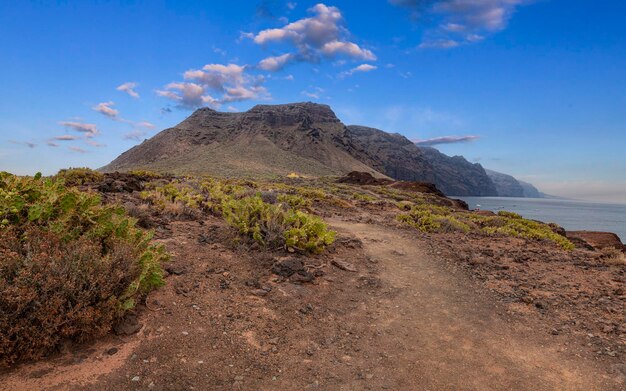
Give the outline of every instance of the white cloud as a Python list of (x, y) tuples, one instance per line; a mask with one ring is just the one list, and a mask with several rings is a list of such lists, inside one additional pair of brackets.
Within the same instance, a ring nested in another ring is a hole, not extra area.
[(104, 147), (107, 145), (91, 140), (84, 140), (86, 141), (84, 142), (93, 147)]
[(440, 39), (438, 40), (431, 40), (422, 42), (418, 47), (421, 48), (434, 48), (447, 49), (454, 48), (460, 46), (460, 42), (450, 39)]
[[(200, 70), (189, 70), (182, 75), (187, 82), (176, 82), (168, 84), (163, 90), (157, 90), (157, 95), (176, 101), (179, 107), (190, 109), (206, 105), (218, 109), (223, 103), (255, 99), (265, 99), (269, 97), (267, 90), (262, 85), (265, 79), (260, 76), (253, 76), (246, 73), (248, 67), (235, 64), (207, 64)], [(214, 97), (209, 94), (210, 91), (222, 95), (219, 97)]]
[(60, 121), (58, 125), (64, 126), (71, 129), (82, 133), (88, 138), (92, 138), (100, 133), (96, 125), (92, 124), (74, 121)]
[(319, 99), (322, 93), (326, 91), (323, 88), (319, 87), (313, 87), (309, 90), (301, 91), (301, 94), (310, 98), (315, 99)]
[(155, 127), (155, 125), (147, 121), (141, 121), (143, 122), (138, 122), (134, 124), (136, 127), (140, 127), (150, 129), (154, 129)]
[[(517, 8), (522, 5), (529, 4), (532, 0), (388, 0), (392, 4), (410, 9), (413, 17), (422, 20), (433, 20), (437, 22), (438, 26), (427, 30), (425, 38), (419, 48), (451, 48), (465, 44), (478, 42), (484, 39), (485, 34), (495, 33), (504, 29)], [(426, 18), (422, 18), (425, 14)]]
[(88, 152), (84, 149), (80, 147), (75, 146), (72, 146), (68, 147), (68, 149), (73, 152), (80, 153), (86, 153)]
[(139, 85), (135, 82), (127, 82), (122, 84), (116, 88), (119, 91), (125, 92), (126, 93), (130, 96), (134, 98), (138, 98), (141, 96), (136, 92), (135, 88)]
[(349, 70), (341, 73), (339, 77), (344, 77), (349, 76), (357, 72), (369, 72), (377, 69), (377, 66), (376, 66), (369, 64), (362, 64)]
[(258, 65), (259, 68), (266, 71), (270, 71), (274, 72), (282, 69), (286, 64), (294, 59), (296, 55), (289, 53), (278, 56), (268, 57), (260, 61)]
[(421, 146), (431, 146), (445, 144), (461, 143), (465, 143), (475, 141), (479, 139), (479, 136), (471, 135), (467, 135), (465, 136), (444, 136), (426, 139), (420, 139), (412, 140), (416, 145)]
[(356, 44), (351, 42), (343, 42), (335, 40), (324, 44), (321, 49), (322, 53), (323, 53), (329, 56), (333, 56), (339, 54), (344, 54), (352, 58), (357, 59), (368, 60), (372, 61), (376, 60), (376, 56), (370, 50), (364, 49), (360, 47)]
[(205, 92), (205, 87), (196, 83), (184, 82), (176, 82), (174, 83), (170, 83), (166, 85), (164, 90), (157, 90), (158, 95), (178, 102), (179, 106), (186, 108), (195, 108), (208, 104), (210, 105), (217, 101)]
[(114, 102), (110, 101), (108, 102), (104, 102), (100, 103), (92, 108), (93, 110), (98, 112), (112, 119), (116, 119), (119, 115), (119, 111), (113, 108)]
[(264, 64), (266, 70), (279, 70), (287, 63), (293, 61), (301, 61), (318, 62), (321, 56), (330, 57), (342, 55), (352, 59), (373, 61), (377, 58), (372, 51), (361, 47), (357, 44), (348, 40), (349, 32), (344, 26), (343, 15), (337, 7), (318, 4), (308, 10), (313, 16), (297, 20), (282, 27), (263, 30), (256, 34), (250, 33), (242, 33), (241, 38), (249, 38), (259, 45), (266, 45), (272, 43), (289, 43), (297, 49), (296, 53), (280, 56), (280, 61), (275, 57), (269, 57)]

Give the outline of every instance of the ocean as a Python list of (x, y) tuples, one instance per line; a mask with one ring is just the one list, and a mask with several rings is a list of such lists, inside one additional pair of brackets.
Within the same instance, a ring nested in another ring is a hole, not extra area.
[(502, 210), (515, 212), (526, 218), (556, 223), (568, 230), (580, 230), (603, 231), (616, 233), (621, 238), (622, 242), (626, 242), (626, 204), (613, 204), (573, 200), (522, 198), (496, 197), (451, 197), (461, 199), (467, 202), (470, 209), (490, 210), (496, 212)]

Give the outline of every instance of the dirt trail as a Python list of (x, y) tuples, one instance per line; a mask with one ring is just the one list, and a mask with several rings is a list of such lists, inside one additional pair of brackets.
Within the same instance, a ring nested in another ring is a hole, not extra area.
[[(148, 308), (140, 312), (141, 332), (127, 337), (111, 336), (96, 343), (38, 362), (22, 365), (0, 376), (0, 390), (168, 390), (399, 390), (620, 390), (625, 385), (606, 373), (598, 363), (577, 357), (570, 340), (551, 340), (542, 323), (531, 315), (512, 317), (484, 287), (470, 279), (455, 263), (440, 259), (414, 231), (383, 226), (349, 222), (336, 217), (326, 220), (339, 232), (338, 245), (327, 254), (306, 260), (323, 273), (312, 282), (288, 280), (271, 275), (272, 257), (258, 252), (233, 249), (216, 233), (229, 231), (222, 221), (212, 218), (204, 222), (173, 222), (163, 240), (173, 257), (166, 285), (149, 295)], [(349, 263), (348, 271), (332, 265), (339, 260)]]
[(573, 359), (562, 353), (563, 347), (557, 346), (545, 336), (534, 334), (531, 320), (522, 324), (508, 322), (494, 300), (482, 295), (468, 282), (445, 269), (442, 262), (434, 261), (415, 241), (410, 234), (378, 225), (358, 224), (333, 219), (332, 226), (341, 233), (354, 235), (363, 241), (366, 254), (378, 260), (381, 267), (381, 279), (400, 289), (394, 298), (382, 304), (375, 327), (380, 328), (383, 338), (378, 343), (388, 354), (393, 356), (394, 370), (389, 379), (390, 389), (451, 390), (588, 390), (619, 389), (620, 385), (596, 369), (593, 363)]

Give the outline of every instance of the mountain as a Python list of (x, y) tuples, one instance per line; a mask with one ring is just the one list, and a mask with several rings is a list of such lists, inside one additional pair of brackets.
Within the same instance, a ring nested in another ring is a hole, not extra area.
[(367, 153), (365, 148), (339, 120), (329, 106), (310, 103), (298, 103), (281, 105), (258, 105), (244, 113), (225, 113), (206, 108), (199, 109), (179, 124), (162, 132), (125, 152), (101, 170), (106, 171), (126, 171), (139, 168), (171, 173), (195, 173), (225, 176), (284, 176), (292, 172), (310, 176), (339, 175), (352, 171), (368, 172), (377, 177), (385, 176), (374, 168), (382, 165), (380, 159)]
[(517, 179), (512, 176), (491, 170), (486, 169), (487, 174), (494, 183), (499, 197), (514, 197), (537, 198), (545, 198), (545, 194), (541, 193), (538, 189), (531, 184)]
[(379, 162), (374, 167), (379, 171), (394, 179), (408, 181), (419, 181), (435, 183), (438, 186), (435, 168), (430, 164), (419, 149), (409, 140), (402, 135), (389, 133), (373, 128), (363, 126), (351, 125), (347, 127), (352, 137), (359, 141), (366, 149), (368, 155), (377, 157)]
[(523, 190), (524, 197), (531, 198), (545, 198), (548, 196), (547, 195), (539, 191), (536, 187), (529, 183), (524, 181), (518, 180), (519, 184), (522, 186)]
[[(160, 133), (125, 152), (100, 170), (106, 172), (142, 169), (179, 174), (204, 174), (228, 177), (262, 177), (285, 176), (293, 172), (307, 176), (342, 175), (354, 171), (369, 173), (378, 178), (389, 177), (398, 180), (434, 183), (444, 194), (462, 196), (497, 196), (498, 186), (481, 165), (471, 163), (461, 156), (450, 157), (433, 148), (419, 147), (402, 135), (388, 133), (378, 129), (361, 126), (345, 126), (336, 116), (329, 106), (307, 102), (278, 105), (258, 105), (243, 113), (219, 112), (209, 108), (200, 108), (179, 124)], [(519, 183), (514, 192), (520, 193)]]
[(360, 141), (371, 155), (377, 156), (384, 162), (382, 166), (374, 166), (377, 170), (397, 180), (433, 182), (444, 193), (450, 195), (497, 195), (495, 187), (480, 165), (468, 163), (463, 157), (449, 157), (432, 148), (422, 148), (418, 147), (404, 136), (397, 134), (391, 134), (378, 129), (361, 126), (351, 125), (347, 127), (354, 137)]
[(447, 195), (470, 196), (498, 196), (497, 188), (487, 174), (484, 168), (478, 163), (471, 163), (462, 156), (448, 156), (431, 147), (418, 147), (433, 166), (437, 174), (437, 179), (435, 183), (443, 183), (442, 191)]
[(525, 197), (524, 193), (524, 189), (520, 182), (515, 178), (513, 176), (497, 172), (492, 170), (486, 169), (486, 173), (493, 182), (496, 188), (498, 196), (505, 197)]

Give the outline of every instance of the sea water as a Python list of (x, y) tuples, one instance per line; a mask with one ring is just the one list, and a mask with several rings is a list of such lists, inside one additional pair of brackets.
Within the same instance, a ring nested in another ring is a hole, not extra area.
[(503, 210), (514, 212), (519, 214), (526, 218), (549, 222), (555, 222), (567, 230), (583, 230), (613, 232), (619, 236), (623, 242), (626, 242), (626, 204), (612, 204), (574, 200), (496, 197), (451, 197), (461, 199), (468, 203), (470, 209), (490, 210), (496, 212)]

